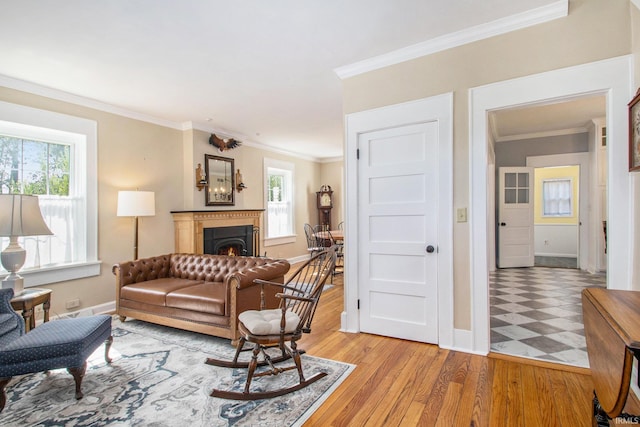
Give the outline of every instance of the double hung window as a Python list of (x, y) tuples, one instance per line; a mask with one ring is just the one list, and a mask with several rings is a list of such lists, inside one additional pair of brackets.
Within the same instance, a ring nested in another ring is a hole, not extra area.
[[(31, 236), (19, 238), (19, 242), (26, 251), (27, 258), (21, 273), (25, 278), (27, 287), (100, 274), (97, 256), (97, 230), (96, 127), (93, 121), (6, 103), (0, 103), (0, 192), (7, 193), (37, 195), (42, 215), (53, 234), (49, 236)], [(8, 243), (8, 237), (0, 238), (1, 251)], [(7, 272), (0, 270), (0, 276)]]

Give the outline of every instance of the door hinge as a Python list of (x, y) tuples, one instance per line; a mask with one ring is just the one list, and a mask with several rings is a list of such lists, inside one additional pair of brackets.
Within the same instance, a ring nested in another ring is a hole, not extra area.
[(357, 308), (359, 311), (360, 307), (360, 301), (358, 298), (357, 303)]
[(358, 148), (356, 151), (356, 158), (359, 159), (360, 152)]

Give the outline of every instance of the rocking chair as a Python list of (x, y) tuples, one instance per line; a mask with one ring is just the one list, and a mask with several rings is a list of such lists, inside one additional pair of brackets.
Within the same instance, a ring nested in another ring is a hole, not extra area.
[[(308, 379), (304, 378), (300, 355), (305, 351), (297, 349), (297, 341), (302, 338), (302, 334), (311, 332), (311, 323), (327, 278), (332, 273), (336, 260), (335, 247), (331, 247), (313, 256), (307, 261), (283, 284), (257, 279), (253, 282), (261, 286), (261, 295), (264, 296), (264, 286), (274, 286), (283, 290), (276, 296), (281, 299), (279, 309), (264, 309), (264, 297), (261, 302), (261, 310), (250, 310), (243, 312), (238, 316), (240, 337), (234, 358), (232, 362), (208, 358), (206, 364), (232, 368), (248, 368), (247, 378), (243, 391), (229, 391), (214, 389), (210, 396), (238, 400), (253, 400), (276, 397), (301, 389), (327, 375), (323, 371)], [(292, 386), (271, 391), (249, 391), (253, 378), (277, 374), (297, 368), (300, 382)], [(238, 360), (241, 352), (253, 350), (250, 362), (242, 362)], [(294, 363), (280, 368), (275, 365), (293, 358)], [(276, 356), (269, 355), (267, 350), (271, 348), (280, 349)], [(245, 342), (254, 343), (253, 347), (244, 348)], [(256, 372), (256, 368), (269, 365), (267, 369)]]

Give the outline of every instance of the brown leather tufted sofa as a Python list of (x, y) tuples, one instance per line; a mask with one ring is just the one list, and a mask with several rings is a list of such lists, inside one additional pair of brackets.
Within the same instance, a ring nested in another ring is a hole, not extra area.
[[(206, 334), (237, 340), (237, 315), (247, 309), (258, 309), (260, 305), (260, 286), (253, 284), (254, 279), (258, 278), (282, 283), (290, 265), (288, 261), (257, 257), (238, 257), (219, 255), (193, 254), (170, 254), (116, 264), (111, 269), (116, 278), (116, 311), (123, 322), (127, 316), (145, 321)], [(279, 302), (275, 295), (279, 290), (274, 287), (265, 287), (266, 302), (269, 307), (276, 308)]]

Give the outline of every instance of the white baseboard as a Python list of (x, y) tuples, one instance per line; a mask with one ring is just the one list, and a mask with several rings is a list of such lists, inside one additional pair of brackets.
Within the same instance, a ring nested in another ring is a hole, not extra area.
[(438, 345), (442, 348), (450, 350), (473, 354), (484, 356), (488, 355), (486, 353), (473, 350), (473, 338), (472, 331), (468, 330), (454, 329), (453, 338), (453, 346)]
[(114, 313), (116, 308), (115, 301), (110, 301), (110, 302), (94, 306), (81, 309), (76, 311), (70, 312), (65, 313), (53, 316), (51, 319), (56, 319), (91, 316), (98, 314), (107, 314)]

